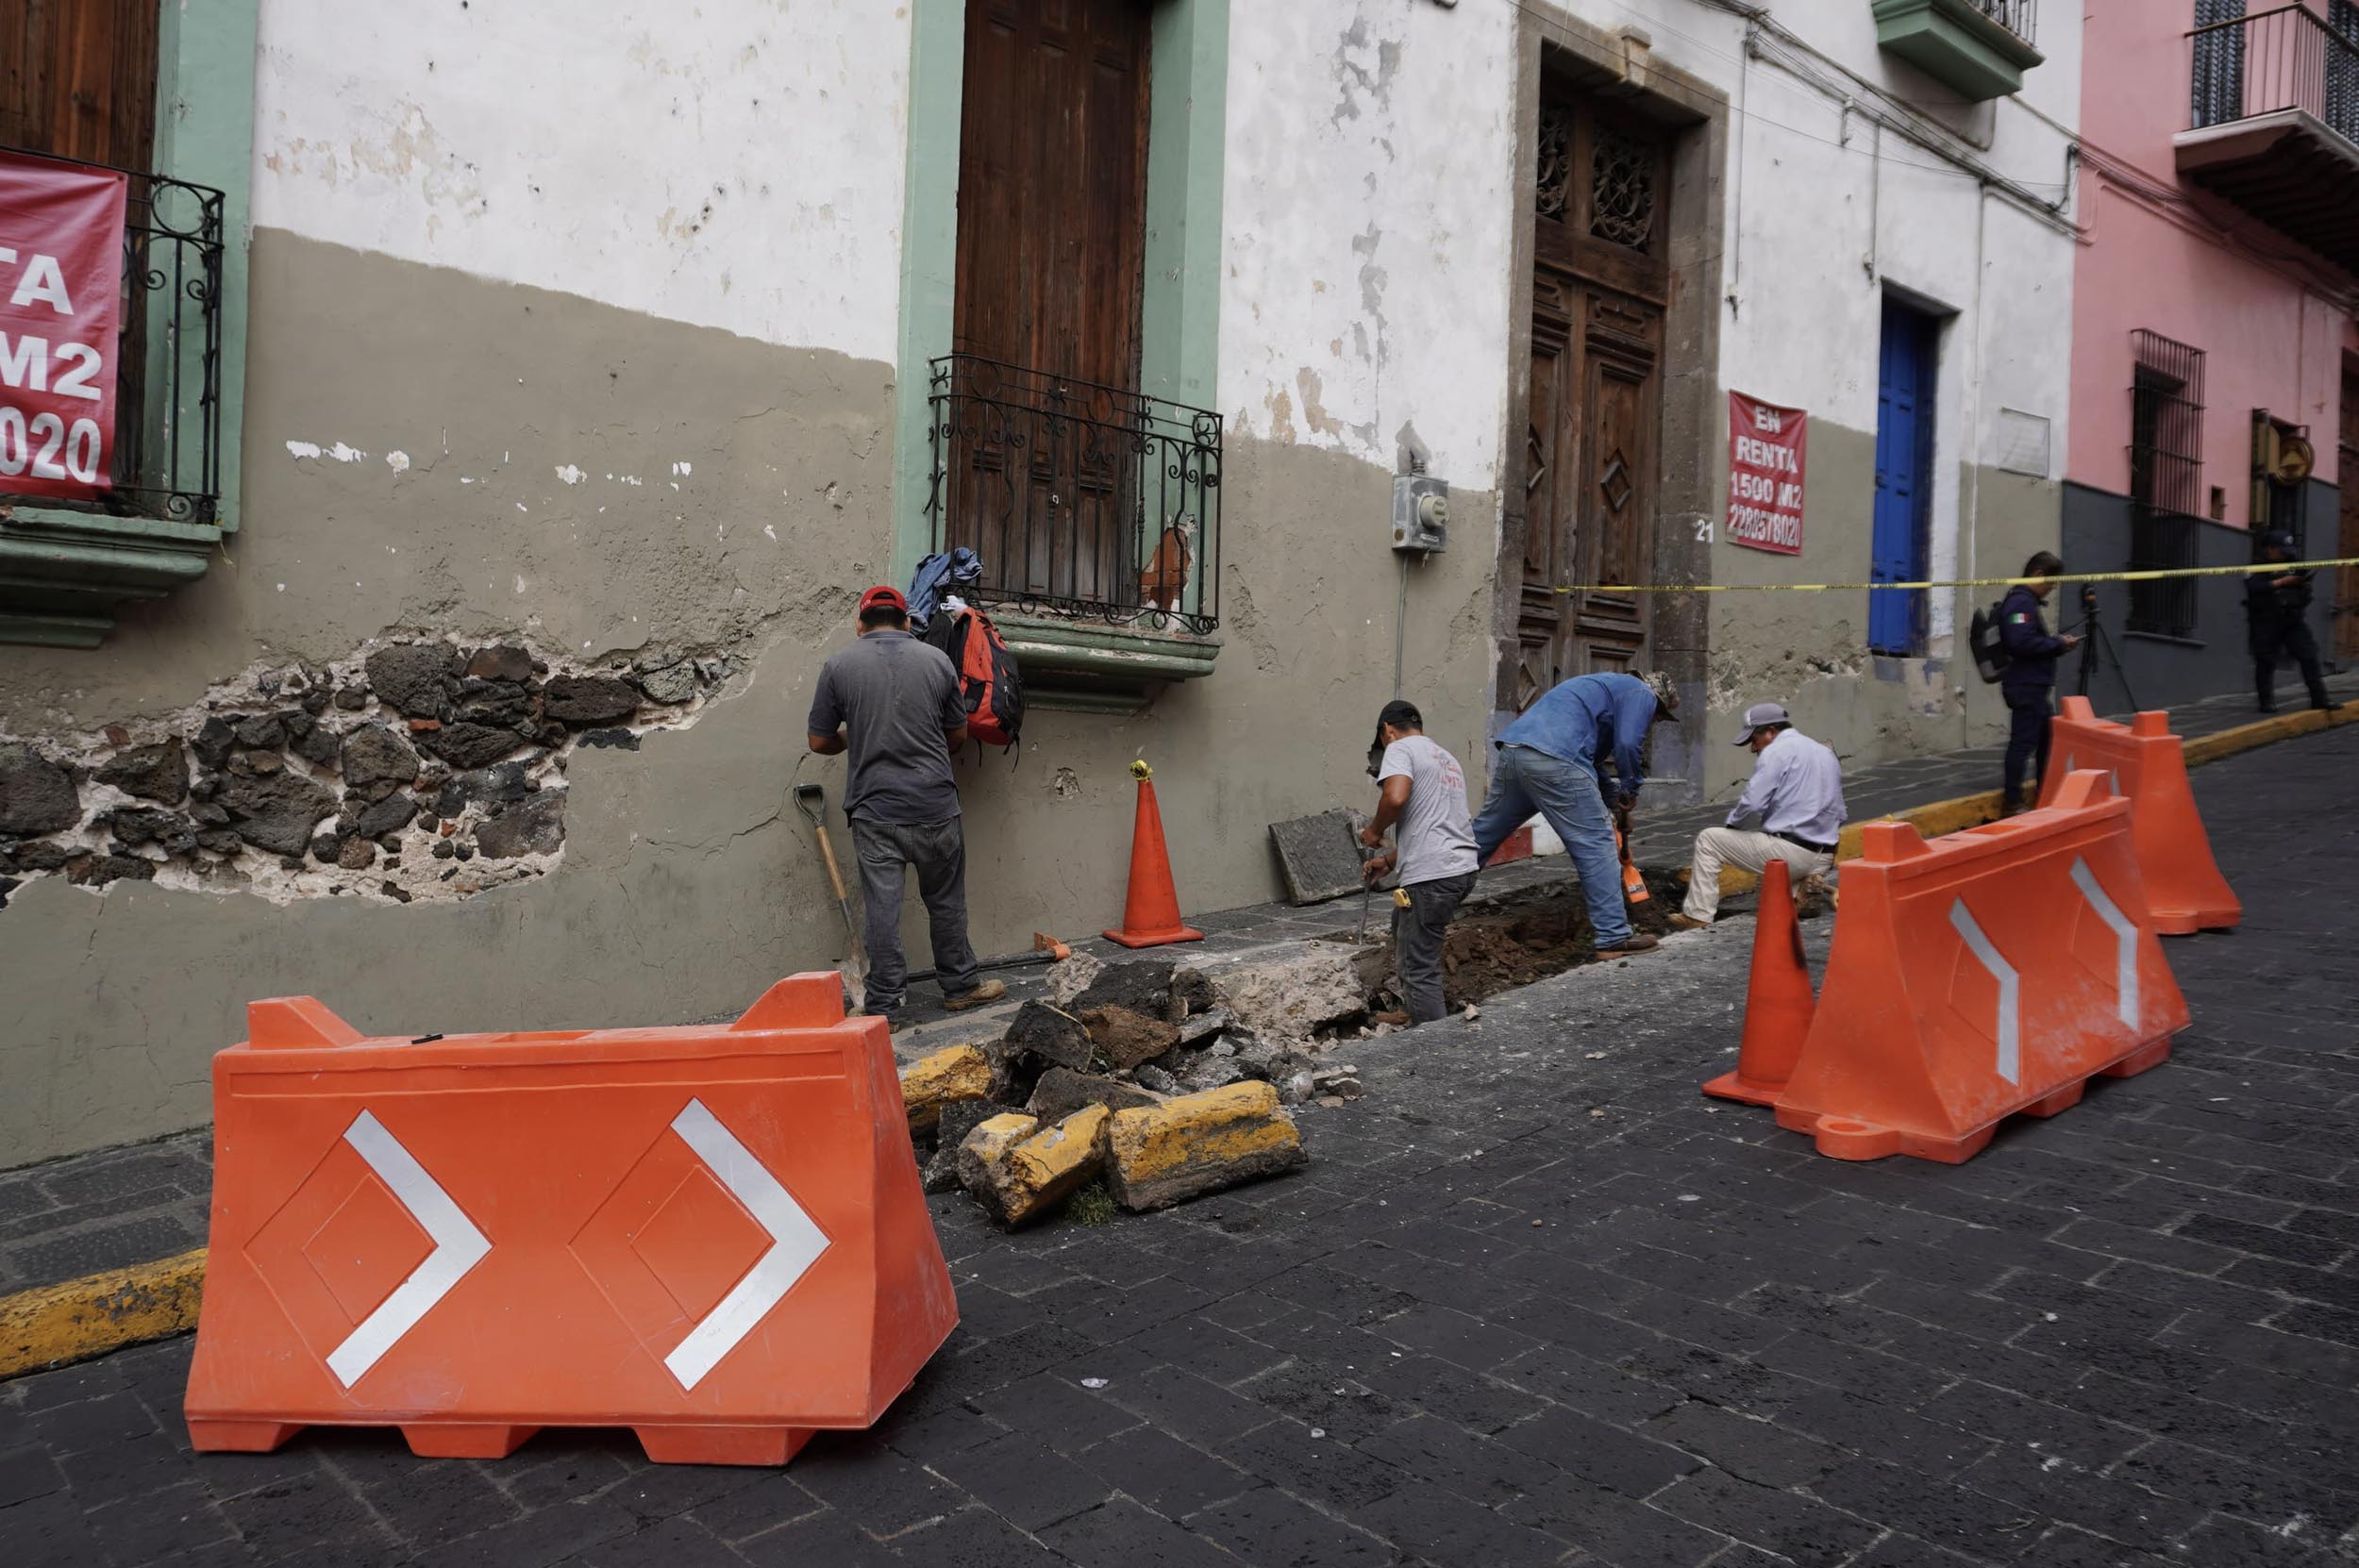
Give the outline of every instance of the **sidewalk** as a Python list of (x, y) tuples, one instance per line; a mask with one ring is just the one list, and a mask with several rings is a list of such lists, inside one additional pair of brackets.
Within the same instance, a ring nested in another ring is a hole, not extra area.
[(612, 1434), (547, 1433), (508, 1462), (416, 1461), (390, 1432), (308, 1432), (276, 1456), (193, 1458), (177, 1425), (186, 1338), (0, 1385), (0, 1562), (56, 1563), (871, 1564), (1368, 1564), (1915, 1568), (1955, 1563), (2237, 1565), (2349, 1561), (2359, 1543), (2359, 1020), (2357, 726), (2206, 766), (2193, 776), (2219, 860), (2248, 905), (2242, 930), (2168, 945), (2197, 1019), (2164, 1069), (2112, 1083), (2054, 1120), (2016, 1122), (1967, 1166), (1826, 1161), (1761, 1113), (1695, 1093), (1732, 1055), (1750, 928), (1744, 922), (1673, 939), (1661, 955), (1576, 970), (1487, 1003), (1481, 1015), (1353, 1046), (1369, 1097), (1302, 1115), (1307, 1172), (1153, 1216), (1002, 1237), (955, 1194), (934, 1204), (964, 1317), (958, 1335), (874, 1433), (822, 1436), (786, 1471), (653, 1468)]
[[(202, 1131), (0, 1174), (0, 1295), (163, 1258), (204, 1244), (210, 1179), (210, 1133)], [(1845, 776), (1847, 803), (1854, 822), (1996, 788), (2003, 747), (1995, 745), (1858, 768)], [(1348, 928), (1357, 920), (1357, 901), (1347, 899), (1301, 909), (1275, 902), (1189, 917), (1208, 939), (1189, 953), (1224, 953)], [(1006, 1003), (962, 1015), (947, 1014), (921, 985), (912, 994), (911, 1026), (894, 1039), (904, 1063), (935, 1049), (995, 1033), (1023, 1001), (1047, 994), (1042, 968), (1026, 967), (997, 972), (1010, 990)], [(1649, 869), (1683, 866), (1696, 832), (1725, 820), (1727, 804), (1641, 809), (1635, 856)], [(1572, 880), (1570, 861), (1562, 856), (1514, 863), (1485, 873), (1466, 908)], [(2172, 711), (2174, 730), (2191, 740), (2253, 722), (2249, 697), (2215, 697)], [(1073, 945), (1110, 963), (1130, 955), (1095, 936)], [(2337, 701), (2359, 699), (2359, 671), (2329, 679)], [(1749, 898), (1735, 897), (1723, 907), (1733, 912), (1748, 908)]]

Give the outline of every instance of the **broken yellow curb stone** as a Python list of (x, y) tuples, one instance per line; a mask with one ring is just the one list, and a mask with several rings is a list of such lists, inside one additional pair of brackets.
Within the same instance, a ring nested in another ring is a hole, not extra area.
[(961, 1178), (968, 1190), (995, 1217), (1012, 1227), (1051, 1211), (1101, 1167), (1109, 1112), (1103, 1105), (1089, 1105), (1046, 1128), (1029, 1116), (1000, 1116), (979, 1125), (961, 1147)]
[(197, 1321), (207, 1254), (202, 1247), (175, 1257), (0, 1297), (0, 1378), (90, 1359), (125, 1346), (192, 1330)]
[(931, 1129), (938, 1124), (944, 1104), (987, 1098), (991, 1083), (991, 1070), (985, 1055), (973, 1044), (962, 1044), (925, 1057), (901, 1071), (899, 1079), (910, 1128), (912, 1134)]
[(1159, 1106), (1113, 1112), (1109, 1136), (1109, 1184), (1118, 1204), (1131, 1211), (1160, 1209), (1206, 1193), (1282, 1172), (1308, 1162), (1299, 1133), (1269, 1083), (1249, 1081), (1176, 1098)]

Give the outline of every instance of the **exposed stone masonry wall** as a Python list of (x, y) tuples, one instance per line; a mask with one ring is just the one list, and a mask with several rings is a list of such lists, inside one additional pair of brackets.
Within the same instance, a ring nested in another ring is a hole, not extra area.
[(34, 742), (0, 737), (0, 903), (28, 877), (53, 875), (97, 892), (124, 878), (261, 895), (276, 902), (340, 895), (403, 902), (454, 899), (547, 872), (563, 852), (566, 759), (578, 745), (637, 749), (643, 732), (686, 725), (735, 669), (730, 656), (661, 652), (594, 667), (510, 642), (469, 647), (441, 640), (378, 643), (326, 665), (259, 666), (210, 691), (202, 706), (84, 735)]

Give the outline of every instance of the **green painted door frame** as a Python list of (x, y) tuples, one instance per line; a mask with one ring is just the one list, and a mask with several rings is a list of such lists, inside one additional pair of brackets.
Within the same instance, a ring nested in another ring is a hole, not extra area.
[[(1155, 0), (1150, 45), (1149, 124), (1140, 390), (1148, 395), (1197, 408), (1213, 408), (1216, 387), (1230, 0)], [(956, 284), (958, 180), (966, 0), (912, 0), (909, 122), (901, 269), (894, 471), (894, 579), (904, 579), (931, 546), (930, 485), (932, 467), (929, 360), (951, 350)]]

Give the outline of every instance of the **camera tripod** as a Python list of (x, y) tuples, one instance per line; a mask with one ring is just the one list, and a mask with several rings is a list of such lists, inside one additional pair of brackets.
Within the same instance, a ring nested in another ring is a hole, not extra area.
[(2138, 706), (2118, 650), (2099, 618), (2098, 595), (2094, 585), (2083, 583), (2080, 591), (2081, 620), (2077, 628), (2082, 638), (2076, 693), (2085, 698), (2090, 694), (2094, 678), (2109, 659), (2123, 688), (2130, 709), (2135, 711)]

